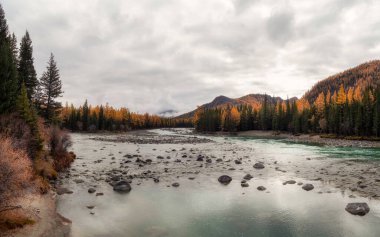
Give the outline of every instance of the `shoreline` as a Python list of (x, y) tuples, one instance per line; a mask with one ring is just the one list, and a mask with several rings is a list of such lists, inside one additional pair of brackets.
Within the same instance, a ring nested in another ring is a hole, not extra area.
[[(251, 130), (249, 131), (245, 131), (233, 133), (229, 133), (221, 132), (206, 134), (207, 135), (225, 136), (248, 137), (266, 139), (279, 139), (288, 142), (309, 144), (312, 145), (318, 145), (335, 147), (372, 148), (380, 148), (380, 141), (360, 140), (354, 140), (342, 138), (332, 138), (322, 137), (326, 134), (306, 134), (294, 135), (290, 133), (283, 132), (279, 133), (272, 131)], [(202, 134), (201, 132), (197, 134)]]
[(3, 236), (22, 237), (66, 237), (70, 236), (71, 226), (71, 221), (58, 213), (57, 208), (57, 195), (54, 191), (50, 191), (46, 194), (33, 193), (19, 199), (22, 204), (23, 210), (31, 216), (35, 222), (35, 223), (31, 225), (27, 225), (22, 228), (18, 228), (11, 230), (7, 231)]

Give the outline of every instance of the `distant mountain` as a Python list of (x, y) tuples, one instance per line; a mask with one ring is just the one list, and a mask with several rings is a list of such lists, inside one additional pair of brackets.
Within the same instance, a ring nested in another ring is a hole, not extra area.
[(329, 89), (332, 95), (336, 91), (338, 91), (341, 84), (345, 86), (346, 92), (350, 86), (351, 87), (355, 88), (359, 86), (363, 88), (367, 87), (369, 85), (380, 85), (380, 60), (375, 60), (360, 65), (337, 74), (329, 77), (319, 82), (313, 86), (310, 90), (306, 92), (303, 98), (307, 99), (311, 103), (313, 103), (321, 92), (327, 93)]
[[(222, 95), (217, 97), (212, 101), (209, 103), (204, 104), (199, 107), (209, 109), (214, 108), (218, 108), (230, 106), (245, 105), (250, 105), (254, 108), (258, 107), (263, 103), (265, 95), (263, 94), (250, 94), (248, 95), (234, 99)], [(268, 102), (272, 103), (276, 103), (279, 101), (283, 101), (283, 99), (279, 97), (275, 97), (269, 96), (267, 95)], [(193, 110), (193, 111), (183, 114), (177, 117), (178, 118), (190, 118), (194, 116), (196, 110)], [(295, 99), (297, 98), (293, 98), (291, 99)]]
[(178, 111), (171, 109), (167, 109), (169, 110), (164, 110), (159, 112), (158, 115), (165, 117), (171, 117), (178, 113)]

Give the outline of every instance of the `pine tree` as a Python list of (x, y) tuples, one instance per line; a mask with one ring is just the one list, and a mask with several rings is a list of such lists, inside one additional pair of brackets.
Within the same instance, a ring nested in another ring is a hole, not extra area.
[(11, 37), (10, 38), (11, 52), (12, 50), (13, 61), (17, 66), (18, 64), (18, 59), (19, 51), (17, 45), (17, 38), (14, 33), (13, 33)]
[(20, 95), (18, 96), (16, 106), (17, 104), (17, 111), (21, 117), (23, 119), (24, 119), (29, 126), (31, 133), (32, 137), (31, 138), (31, 143), (29, 149), (29, 153), (33, 159), (36, 156), (40, 150), (41, 151), (43, 147), (43, 141), (40, 135), (38, 125), (38, 117), (37, 112), (34, 107), (30, 102), (27, 96), (27, 91), (26, 87), (24, 83), (22, 83), (20, 91)]
[(30, 37), (28, 31), (26, 31), (26, 35), (22, 38), (20, 46), (20, 54), (18, 68), (19, 83), (19, 87), (21, 87), (21, 84), (24, 83), (26, 87), (28, 95), (29, 100), (31, 100), (34, 96), (35, 92), (38, 82), (36, 72), (34, 66), (33, 50), (31, 38)]
[(89, 109), (87, 100), (86, 100), (83, 106), (82, 111), (83, 111), (82, 118), (83, 126), (83, 130), (86, 131), (88, 130), (89, 122)]
[(104, 130), (105, 121), (104, 112), (103, 106), (101, 104), (99, 111), (98, 126), (98, 130)]
[(31, 123), (33, 122), (33, 118), (32, 113), (30, 102), (27, 96), (27, 91), (24, 83), (22, 83), (21, 87), (20, 94), (17, 99), (16, 106), (17, 104), (17, 110), (20, 115), (27, 123)]
[(18, 85), (17, 76), (17, 72), (15, 62), (13, 58), (11, 46), (10, 38), (8, 34), (8, 27), (7, 22), (5, 18), (5, 13), (0, 3), (0, 114), (10, 111), (15, 108), (15, 104), (17, 96), (17, 89)]
[(54, 55), (51, 54), (46, 71), (43, 74), (40, 80), (40, 84), (42, 95), (41, 101), (43, 114), (46, 119), (50, 122), (54, 120), (58, 111), (62, 107), (61, 103), (55, 100), (62, 95), (63, 91), (58, 68), (54, 59)]

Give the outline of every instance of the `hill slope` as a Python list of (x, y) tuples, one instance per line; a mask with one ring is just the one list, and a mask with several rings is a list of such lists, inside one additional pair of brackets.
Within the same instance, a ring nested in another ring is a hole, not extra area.
[[(314, 85), (310, 90), (306, 92), (303, 98), (308, 100), (312, 104), (322, 91), (326, 94), (329, 89), (332, 95), (336, 91), (338, 91), (341, 84), (345, 86), (346, 92), (350, 86), (351, 87), (355, 88), (359, 87), (364, 88), (370, 85), (376, 85), (380, 86), (380, 60), (374, 60), (360, 65), (324, 79)], [(264, 100), (265, 94), (250, 94), (248, 95), (234, 99), (224, 96), (218, 96), (211, 102), (205, 104), (199, 107), (210, 109), (211, 108), (218, 108), (230, 105), (234, 106), (238, 105), (247, 104), (258, 109)], [(268, 96), (268, 102), (275, 103), (278, 101), (283, 101), (283, 99), (279, 97), (274, 97)], [(178, 118), (191, 118), (195, 112), (194, 110), (185, 114), (178, 116)], [(290, 100), (298, 99), (296, 98), (291, 98)]]
[[(215, 108), (225, 107), (229, 105), (231, 106), (244, 105), (250, 105), (254, 108), (258, 107), (263, 103), (265, 95), (263, 94), (250, 94), (245, 96), (238, 98), (233, 99), (222, 95), (217, 97), (212, 101), (208, 103), (202, 105), (199, 107), (208, 109)], [(196, 110), (193, 110), (193, 111), (183, 114), (177, 117), (178, 118), (190, 118), (194, 116)], [(277, 103), (277, 101), (283, 101), (283, 99), (279, 97), (272, 97), (267, 95), (268, 101), (268, 102), (273, 103)]]
[(303, 98), (307, 99), (312, 104), (321, 92), (327, 93), (329, 89), (332, 95), (334, 91), (338, 91), (341, 84), (343, 84), (346, 90), (350, 87), (356, 88), (357, 86), (364, 87), (368, 85), (380, 85), (380, 60), (374, 60), (376, 61), (371, 61), (329, 77), (319, 82), (313, 86), (310, 90), (306, 92)]

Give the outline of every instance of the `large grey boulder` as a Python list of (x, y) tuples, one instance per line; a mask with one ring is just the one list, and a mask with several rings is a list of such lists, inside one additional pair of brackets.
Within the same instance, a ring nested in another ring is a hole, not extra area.
[(367, 215), (365, 214), (369, 213), (370, 209), (367, 203), (350, 203), (346, 206), (345, 210), (353, 215), (357, 215), (362, 216)]
[(227, 175), (223, 175), (219, 177), (218, 180), (219, 182), (226, 185), (230, 183), (232, 180), (233, 179), (229, 176)]
[(118, 182), (113, 186), (113, 190), (120, 193), (129, 193), (131, 191), (131, 187), (129, 183), (126, 181), (123, 180)]
[(306, 184), (302, 186), (302, 190), (303, 189), (307, 191), (310, 191), (314, 189), (314, 186), (311, 184)]

